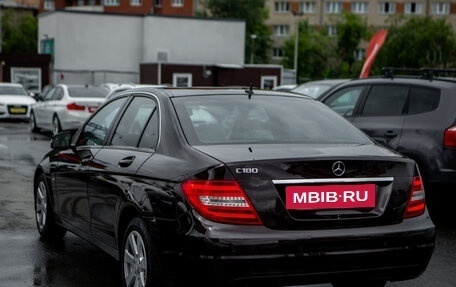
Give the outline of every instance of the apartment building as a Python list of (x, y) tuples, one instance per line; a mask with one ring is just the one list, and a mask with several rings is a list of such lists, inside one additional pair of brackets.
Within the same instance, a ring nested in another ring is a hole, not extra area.
[[(381, 27), (387, 26), (386, 19), (392, 15), (398, 14), (402, 14), (408, 17), (415, 16), (429, 16), (447, 19), (456, 30), (456, 0), (449, 1), (439, 0), (366, 0), (362, 1), (358, 0), (287, 0), (266, 0), (266, 5), (270, 13), (266, 24), (271, 27), (273, 43), (273, 47), (270, 53), (271, 63), (279, 63), (284, 55), (282, 48), (284, 40), (295, 34), (297, 21), (307, 20), (310, 25), (323, 27), (327, 29), (329, 35), (336, 35), (337, 31), (333, 20), (344, 11), (352, 12), (361, 16), (365, 19), (368, 26)], [(362, 60), (364, 56), (364, 52), (361, 48), (357, 53), (358, 60)]]
[(143, 15), (151, 14), (173, 16), (193, 16), (196, 9), (196, 4), (197, 0), (40, 0), (39, 9), (40, 13), (50, 11), (67, 9), (65, 10), (78, 10), (111, 13)]

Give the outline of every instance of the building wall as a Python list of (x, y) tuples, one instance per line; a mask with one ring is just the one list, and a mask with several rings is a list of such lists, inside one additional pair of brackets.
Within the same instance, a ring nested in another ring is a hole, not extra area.
[(142, 15), (150, 14), (182, 16), (194, 16), (195, 6), (197, 0), (187, 0), (183, 1), (183, 5), (173, 5), (171, 0), (162, 0), (162, 5), (157, 6), (154, 0), (138, 0), (134, 1), (128, 0), (118, 0), (118, 3), (113, 3), (116, 1), (109, 1), (111, 4), (105, 4), (103, 0), (54, 0), (54, 8), (45, 7), (44, 1), (53, 1), (51, 0), (27, 0), (30, 1), (39, 1), (39, 8), (40, 12), (52, 11), (61, 9), (95, 11), (101, 11), (107, 13), (133, 14)]
[[(239, 86), (248, 87), (251, 85), (256, 88), (266, 88), (266, 86), (264, 80), (274, 78), (276, 84), (268, 87), (269, 89), (281, 84), (282, 72), (282, 66), (276, 65), (206, 65), (163, 63), (150, 63), (141, 65), (141, 83), (146, 84), (162, 84), (173, 85), (173, 78), (175, 74), (182, 74), (191, 75), (192, 81), (192, 86)], [(263, 86), (262, 85), (263, 78)]]
[[(240, 65), (244, 63), (245, 23), (241, 21), (189, 18), (167, 17), (144, 17), (143, 57), (142, 62), (156, 62), (160, 61), (187, 64), (210, 64), (217, 63), (236, 64)], [(167, 60), (158, 59), (159, 52), (162, 56), (166, 55)]]
[[(217, 63), (238, 65), (244, 63), (244, 43), (245, 23), (241, 21), (210, 20), (191, 18), (155, 16), (154, 15), (140, 16), (87, 12), (64, 11), (56, 11), (39, 15), (39, 25), (38, 42), (54, 39), (53, 69), (51, 83), (63, 82), (72, 83), (89, 83), (98, 84), (104, 82), (139, 82), (139, 71), (141, 63), (150, 62), (171, 62), (185, 64), (212, 64)], [(164, 60), (162, 51), (167, 54)]]
[(154, 5), (153, 13), (155, 14), (164, 15), (168, 15), (189, 16), (194, 16), (194, 9), (195, 3), (193, 2), (198, 0), (187, 0), (183, 1), (183, 5), (181, 6), (176, 6), (172, 5), (172, 0), (162, 0), (162, 5), (160, 6)]
[(130, 0), (119, 0), (119, 5), (104, 5), (104, 9), (103, 7), (104, 12), (109, 13), (135, 14), (149, 14), (153, 11), (152, 8), (152, 1), (141, 1), (141, 5), (132, 5)]
[[(372, 26), (382, 28), (388, 26), (387, 20), (390, 15), (399, 14), (405, 14), (405, 2), (414, 2), (422, 6), (421, 16), (430, 16), (439, 19), (445, 19), (456, 29), (456, 0), (340, 0), (266, 0), (265, 5), (270, 10), (269, 17), (266, 23), (270, 26), (272, 31), (274, 31), (273, 27), (279, 25), (288, 26), (288, 34), (282, 35), (272, 35), (273, 47), (279, 49), (283, 46), (284, 40), (294, 35), (296, 30), (296, 22), (307, 20), (311, 25), (328, 27), (335, 24), (335, 19), (341, 14), (328, 14), (326, 11), (326, 2), (341, 2), (342, 10), (351, 12), (352, 2), (368, 2), (368, 12), (359, 15), (364, 18), (368, 26)], [(436, 15), (432, 10), (432, 5), (439, 2), (447, 2), (450, 8), (448, 14)], [(385, 2), (396, 3), (395, 14), (385, 14), (380, 12), (379, 4)], [(315, 9), (313, 13), (300, 13), (299, 8), (300, 3), (315, 3)], [(289, 11), (276, 11), (276, 3), (288, 3)], [(281, 58), (273, 58), (272, 50), (270, 53), (271, 63), (279, 63)], [(412, 15), (405, 15), (409, 17)]]

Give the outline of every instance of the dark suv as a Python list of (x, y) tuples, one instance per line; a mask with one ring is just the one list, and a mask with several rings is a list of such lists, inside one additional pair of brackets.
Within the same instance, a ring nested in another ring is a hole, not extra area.
[(404, 76), (394, 75), (397, 70), (390, 68), (385, 70), (385, 76), (352, 80), (337, 86), (324, 94), (320, 99), (324, 103), (337, 112), (378, 142), (415, 160), (419, 165), (422, 174), (429, 189), (433, 187), (456, 183), (456, 78), (444, 78), (435, 76), (439, 72), (456, 72), (456, 70), (444, 70), (420, 69), (421, 75), (417, 76)]

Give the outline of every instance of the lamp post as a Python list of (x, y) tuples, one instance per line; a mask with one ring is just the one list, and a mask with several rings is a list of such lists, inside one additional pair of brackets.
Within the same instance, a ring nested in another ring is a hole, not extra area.
[(299, 16), (303, 15), (302, 14), (301, 12), (295, 12), (292, 14), (296, 17), (297, 17), (295, 21), (295, 36), (294, 55), (294, 63), (295, 79), (297, 85), (298, 83), (298, 55), (299, 37)]
[(255, 34), (251, 34), (250, 36), (251, 40), (251, 44), (250, 59), (250, 64), (253, 64), (254, 62), (254, 46), (255, 40), (257, 37), (257, 35)]
[(295, 79), (297, 85), (298, 83), (298, 72), (297, 70), (298, 58), (299, 32), (299, 20), (296, 20), (295, 36), (294, 55), (294, 63)]

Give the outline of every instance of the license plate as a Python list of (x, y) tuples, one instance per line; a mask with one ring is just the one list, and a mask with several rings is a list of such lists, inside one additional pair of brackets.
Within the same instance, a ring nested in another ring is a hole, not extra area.
[(355, 184), (353, 185), (330, 185), (308, 186), (289, 186), (285, 188), (286, 198), (286, 208), (296, 210), (313, 210), (336, 209), (370, 208), (375, 208), (375, 184)]
[(20, 107), (10, 107), (9, 109), (9, 113), (12, 114), (25, 114), (26, 112), (26, 108)]

